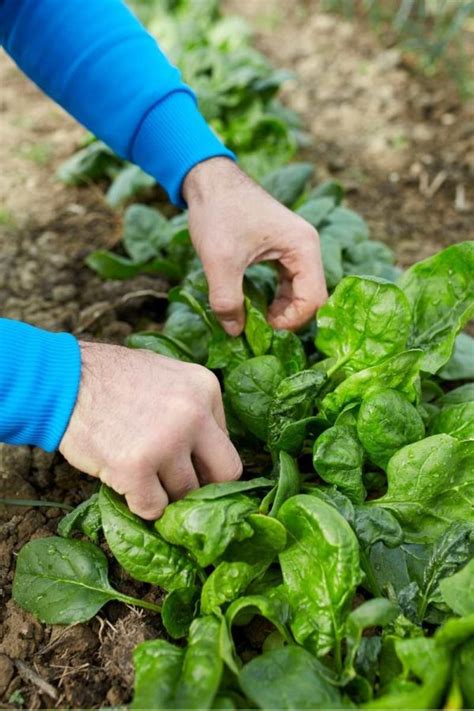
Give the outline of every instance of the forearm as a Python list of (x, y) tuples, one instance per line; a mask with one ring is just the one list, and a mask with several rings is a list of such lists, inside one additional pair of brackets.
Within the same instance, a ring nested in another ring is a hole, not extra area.
[(57, 449), (68, 423), (77, 398), (81, 369), (79, 345), (72, 335), (64, 333), (50, 333), (19, 322), (0, 318), (0, 442), (11, 444), (22, 444), (37, 445), (48, 451)]
[(178, 70), (170, 64), (151, 35), (146, 31), (121, 0), (97, 0), (90, 2), (73, 0), (0, 0), (0, 41), (18, 65), (31, 79), (86, 127), (103, 140), (119, 155), (140, 165), (164, 186), (175, 203), (181, 203), (181, 185), (188, 171), (199, 162), (217, 155), (232, 155), (213, 134), (198, 111), (193, 93), (182, 81)]

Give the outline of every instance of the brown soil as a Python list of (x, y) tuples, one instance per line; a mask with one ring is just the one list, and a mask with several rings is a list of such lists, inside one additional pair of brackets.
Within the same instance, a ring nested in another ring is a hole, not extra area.
[[(448, 244), (472, 237), (474, 152), (468, 141), (474, 122), (469, 106), (461, 105), (451, 83), (418, 78), (396, 50), (383, 48), (367, 28), (321, 12), (315, 0), (288, 4), (273, 0), (227, 0), (227, 9), (249, 17), (257, 29), (256, 42), (275, 65), (293, 68), (299, 80), (287, 85), (284, 94), (286, 103), (300, 112), (314, 142), (303, 155), (315, 163), (317, 180), (336, 176), (348, 189), (350, 204), (367, 218), (375, 236), (393, 246), (401, 264), (409, 264)], [(120, 219), (108, 209), (97, 186), (78, 189), (61, 185), (54, 177), (56, 168), (82, 140), (83, 130), (42, 95), (2, 54), (0, 58), (0, 314), (48, 328), (72, 330), (82, 335), (120, 342), (144, 314), (159, 317), (164, 304), (142, 292), (166, 287), (156, 279), (142, 278), (129, 282), (101, 282), (82, 263), (89, 249), (113, 245), (119, 237)], [(132, 679), (130, 652), (135, 643), (161, 633), (157, 616), (135, 612), (118, 604), (109, 604), (91, 624), (65, 628), (40, 624), (10, 601), (15, 554), (31, 538), (54, 534), (61, 512), (58, 508), (29, 509), (0, 506), (0, 706), (8, 708), (70, 707), (85, 708), (127, 703)], [(76, 504), (92, 493), (95, 482), (71, 469), (60, 457), (27, 447), (0, 446), (0, 498), (37, 498)], [(148, 586), (134, 586), (112, 565), (112, 582), (129, 594), (146, 594)]]

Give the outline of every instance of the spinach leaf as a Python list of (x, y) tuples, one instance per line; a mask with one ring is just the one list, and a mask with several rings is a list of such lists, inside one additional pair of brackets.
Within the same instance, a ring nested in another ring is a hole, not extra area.
[(110, 585), (107, 575), (107, 559), (100, 549), (91, 543), (57, 537), (49, 537), (31, 541), (24, 546), (18, 554), (13, 589), (13, 598), (22, 607), (46, 624), (73, 624), (90, 620), (108, 601), (115, 600), (157, 611), (161, 608), (151, 603), (136, 599), (118, 592)]
[(335, 201), (338, 206), (340, 204), (344, 196), (344, 189), (342, 185), (338, 182), (333, 180), (329, 180), (323, 182), (315, 188), (311, 190), (307, 197), (310, 199), (324, 197), (332, 197)]
[(305, 418), (310, 415), (317, 395), (325, 381), (325, 376), (320, 372), (309, 370), (305, 370), (285, 378), (279, 383), (274, 394), (270, 407), (268, 423), (268, 439), (271, 447), (275, 447), (284, 427), (289, 424)]
[(124, 247), (131, 259), (136, 262), (145, 262), (159, 255), (169, 239), (172, 229), (168, 219), (157, 210), (141, 204), (135, 204), (128, 207), (124, 214), (123, 233), (122, 239)]
[(387, 494), (373, 503), (389, 509), (396, 515), (405, 531), (406, 539), (413, 542), (432, 542), (447, 529), (450, 524), (456, 521), (474, 521), (474, 441), (460, 442), (448, 435), (440, 434), (425, 439), (405, 447), (395, 454), (388, 463), (387, 471), (388, 485)]
[(249, 514), (256, 511), (257, 505), (254, 500), (243, 494), (235, 493), (222, 498), (209, 500), (195, 499), (186, 497), (169, 505), (162, 516), (155, 524), (155, 528), (162, 537), (171, 544), (184, 547), (191, 553), (200, 566), (206, 567), (221, 557), (227, 547), (232, 540), (237, 540), (241, 541), (253, 535), (253, 529), (246, 519)]
[(307, 651), (294, 645), (270, 651), (254, 659), (244, 666), (239, 675), (239, 682), (244, 693), (261, 709), (323, 709), (343, 707), (341, 696), (336, 684), (336, 680), (331, 674), (328, 668)]
[(314, 169), (312, 164), (308, 163), (294, 163), (276, 169), (267, 174), (260, 182), (263, 188), (268, 192), (277, 200), (290, 208), (293, 204), (303, 192), (308, 181), (312, 174)]
[(344, 274), (343, 265), (343, 251), (340, 243), (336, 237), (324, 230), (322, 230), (320, 237), (321, 252), (325, 277), (327, 283), (328, 289), (332, 290), (337, 286), (342, 279)]
[(450, 666), (450, 658), (446, 650), (436, 644), (436, 640), (421, 637), (412, 639), (396, 639), (395, 644), (396, 653), (403, 667), (401, 678), (392, 683), (392, 688), (377, 699), (366, 704), (364, 708), (397, 709), (407, 709), (420, 708), (425, 709), (438, 708), (449, 678)]
[(410, 350), (398, 354), (384, 360), (380, 363), (354, 374), (347, 378), (332, 391), (324, 397), (321, 404), (323, 411), (330, 417), (335, 418), (343, 408), (350, 404), (359, 402), (365, 397), (381, 389), (395, 389), (405, 393), (413, 401), (417, 394), (414, 384), (418, 376), (423, 351), (417, 350)]
[(329, 231), (333, 234), (337, 235), (341, 241), (341, 245), (345, 248), (349, 247), (353, 244), (369, 239), (369, 229), (367, 224), (363, 218), (357, 213), (350, 209), (343, 207), (336, 207), (330, 214), (323, 228), (324, 231)]
[(280, 562), (292, 612), (291, 628), (296, 640), (318, 655), (323, 655), (334, 649), (336, 667), (341, 668), (341, 647), (345, 622), (355, 590), (361, 579), (357, 539), (348, 523), (334, 508), (313, 496), (299, 495), (286, 501), (280, 509), (279, 518), (288, 530), (289, 545), (280, 555)]
[(98, 496), (104, 534), (112, 553), (124, 569), (135, 579), (157, 585), (168, 591), (192, 585), (197, 572), (196, 566), (177, 548), (170, 544), (158, 535), (141, 519), (130, 511), (121, 498), (110, 489), (103, 485)]
[(319, 228), (337, 205), (333, 197), (325, 196), (325, 197), (313, 198), (303, 203), (297, 210), (297, 214), (316, 228)]
[(203, 586), (201, 598), (201, 609), (204, 614), (209, 614), (225, 603), (233, 600), (243, 593), (252, 580), (261, 575), (284, 548), (286, 544), (286, 532), (281, 523), (274, 519), (258, 514), (251, 514), (248, 520), (254, 531), (253, 536), (247, 539), (244, 546), (237, 543), (231, 543), (224, 555), (225, 560), (218, 564)]
[(442, 395), (437, 401), (437, 405), (442, 406), (462, 403), (474, 401), (474, 383), (467, 383), (452, 390)]
[(469, 439), (474, 439), (474, 401), (449, 405), (444, 406), (434, 417), (431, 423), (430, 434), (446, 433), (460, 440)]
[(60, 536), (70, 539), (75, 531), (80, 531), (90, 539), (93, 543), (97, 543), (102, 524), (101, 523), (101, 515), (98, 500), (98, 493), (95, 493), (88, 499), (80, 504), (72, 511), (62, 518), (58, 526), (58, 532)]
[(208, 347), (210, 336), (210, 332), (207, 326), (200, 316), (190, 310), (187, 306), (180, 304), (179, 308), (175, 308), (168, 316), (163, 327), (162, 335), (173, 339), (174, 341), (184, 345), (188, 351), (192, 353), (194, 361), (201, 364), (206, 363), (208, 356)]
[(456, 338), (454, 344), (454, 349), (450, 358), (446, 364), (436, 374), (444, 380), (474, 380), (474, 339), (466, 333), (461, 332)]
[(323, 480), (337, 486), (353, 503), (361, 503), (365, 498), (366, 494), (362, 478), (362, 468), (364, 456), (363, 449), (358, 439), (355, 428), (343, 425), (335, 425), (321, 434), (315, 441), (313, 449), (313, 464), (316, 471)]
[(175, 708), (198, 709), (210, 709), (218, 690), (223, 670), (223, 664), (220, 648), (221, 622), (215, 617), (207, 616), (195, 620), (191, 626), (187, 649), (179, 648), (162, 640), (147, 641), (139, 645), (134, 652), (134, 659), (136, 679), (135, 686), (135, 694), (131, 709), (166, 709)]
[(472, 278), (474, 267), (474, 242), (466, 242), (448, 247), (437, 254), (416, 264), (406, 271), (399, 282), (408, 299), (412, 312), (412, 325), (410, 337), (410, 346), (422, 349), (425, 353), (421, 369), (434, 374), (447, 363), (453, 352), (455, 337), (468, 320), (474, 316), (474, 284)]
[(274, 485), (271, 479), (263, 477), (257, 477), (246, 481), (244, 480), (222, 482), (213, 484), (208, 484), (197, 489), (190, 491), (186, 496), (186, 500), (213, 500), (222, 498), (233, 494), (260, 490), (270, 488)]
[(337, 287), (326, 303), (319, 309), (316, 342), (318, 349), (328, 356), (336, 357), (337, 361), (333, 370), (341, 368), (348, 374), (356, 372), (373, 365), (387, 357), (404, 350), (410, 327), (410, 312), (407, 300), (402, 291), (392, 283), (373, 277), (350, 276), (343, 280)]
[(356, 506), (354, 510), (354, 520), (353, 527), (355, 531), (362, 548), (368, 548), (378, 542), (382, 542), (387, 546), (391, 548), (395, 547), (401, 544), (403, 539), (403, 531), (395, 516), (385, 509), (377, 506)]
[(250, 359), (240, 364), (230, 372), (226, 379), (225, 386), (233, 411), (250, 432), (263, 441), (267, 441), (268, 431), (268, 422), (270, 407), (275, 392), (279, 384), (285, 378), (285, 373), (281, 363), (275, 356), (265, 355)]
[(133, 653), (135, 672), (135, 692), (131, 708), (136, 710), (143, 709), (166, 709), (173, 708), (175, 690), (179, 682), (184, 654), (184, 649), (179, 648), (164, 640), (157, 639), (144, 642), (137, 646)]
[(199, 590), (194, 587), (186, 587), (172, 590), (166, 597), (163, 603), (161, 613), (161, 620), (167, 632), (172, 638), (179, 639), (188, 635), (190, 626), (197, 612), (199, 603)]
[(461, 615), (469, 615), (474, 614), (474, 559), (471, 559), (464, 567), (453, 575), (440, 581), (440, 588), (443, 599), (456, 614)]
[(307, 360), (303, 345), (300, 340), (293, 332), (285, 330), (274, 330), (270, 354), (275, 356), (280, 360), (283, 365), (287, 375), (292, 375), (306, 368)]
[(254, 356), (260, 356), (265, 355), (270, 348), (272, 343), (273, 334), (273, 330), (267, 321), (264, 314), (257, 308), (252, 303), (247, 296), (245, 300), (246, 311), (245, 336)]
[(423, 422), (420, 415), (404, 393), (389, 389), (382, 389), (363, 398), (357, 419), (357, 434), (363, 446), (373, 463), (384, 469), (392, 455), (404, 446), (423, 438), (425, 430)]
[(93, 141), (89, 145), (73, 154), (69, 159), (62, 163), (57, 172), (57, 177), (63, 182), (69, 185), (78, 185), (103, 178), (102, 177), (110, 177), (121, 163), (119, 159), (107, 145), (100, 141)]
[(111, 208), (116, 208), (123, 204), (136, 195), (141, 193), (156, 185), (156, 180), (136, 165), (131, 164), (126, 166), (118, 172), (108, 190), (105, 197), (108, 204)]
[(95, 271), (103, 278), (107, 279), (124, 280), (131, 279), (142, 273), (151, 274), (161, 274), (173, 281), (178, 281), (182, 275), (180, 267), (168, 259), (158, 257), (149, 262), (136, 262), (130, 259), (106, 250), (96, 250), (88, 255), (85, 261), (88, 267)]
[(146, 332), (137, 332), (130, 335), (126, 338), (126, 345), (131, 348), (146, 349), (161, 355), (173, 358), (186, 362), (193, 362), (193, 355), (183, 343), (176, 339), (162, 333)]
[(220, 369), (230, 371), (251, 357), (250, 350), (242, 337), (231, 337), (219, 326), (213, 332), (208, 344), (208, 358), (205, 366), (214, 370)]
[(399, 609), (397, 605), (390, 601), (384, 598), (375, 598), (367, 601), (355, 609), (348, 615), (345, 632), (346, 636), (346, 654), (344, 666), (344, 678), (346, 682), (356, 676), (355, 664), (356, 660), (356, 656), (362, 641), (362, 635), (365, 629), (378, 626), (383, 627), (394, 621), (399, 616)]

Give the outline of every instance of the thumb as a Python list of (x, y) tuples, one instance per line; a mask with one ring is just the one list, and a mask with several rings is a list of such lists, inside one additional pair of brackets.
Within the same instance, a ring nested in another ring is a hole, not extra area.
[(243, 270), (228, 261), (221, 262), (213, 268), (208, 270), (207, 276), (209, 287), (209, 299), (211, 307), (221, 323), (224, 329), (229, 335), (236, 336), (240, 334), (243, 329), (245, 322), (243, 284)]

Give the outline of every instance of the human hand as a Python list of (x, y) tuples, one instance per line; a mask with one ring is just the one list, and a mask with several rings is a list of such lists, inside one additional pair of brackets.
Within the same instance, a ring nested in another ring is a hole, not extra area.
[(210, 304), (226, 331), (231, 335), (238, 335), (244, 327), (244, 299), (242, 283), (245, 269), (252, 264), (263, 261), (276, 261), (280, 272), (280, 282), (276, 297), (269, 309), (269, 321), (274, 327), (295, 330), (304, 325), (327, 298), (327, 293), (317, 232), (311, 225), (274, 199), (227, 158), (214, 158), (199, 164), (189, 172), (183, 184), (183, 195), (188, 204), (191, 239), (203, 265), (208, 280)]
[(153, 520), (161, 516), (169, 500), (174, 501), (201, 484), (238, 479), (243, 471), (241, 461), (227, 434), (219, 381), (210, 371), (198, 365), (184, 363), (143, 350), (131, 350), (118, 346), (81, 342), (82, 374), (79, 396), (69, 424), (60, 444), (60, 451), (72, 466), (100, 479), (118, 493), (124, 495), (131, 510), (145, 519)]

